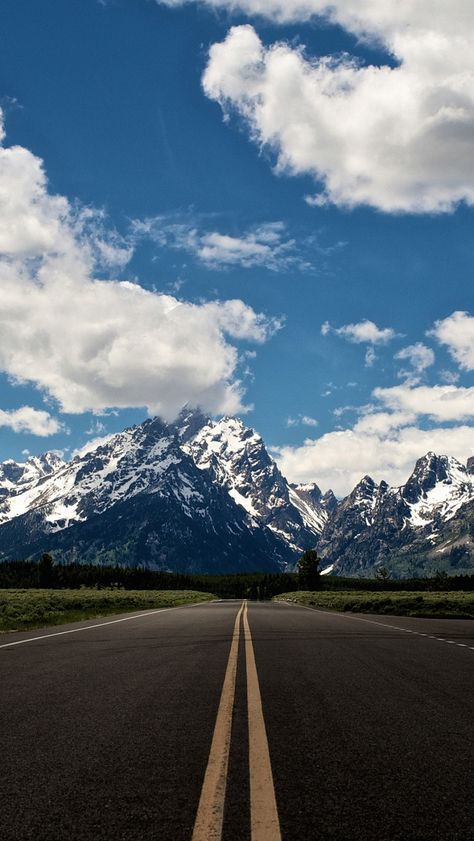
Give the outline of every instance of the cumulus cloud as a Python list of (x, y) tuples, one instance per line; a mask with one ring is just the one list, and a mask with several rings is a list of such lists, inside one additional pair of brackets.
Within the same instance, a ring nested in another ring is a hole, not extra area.
[[(474, 453), (474, 387), (463, 387), (452, 384), (428, 386), (408, 380), (399, 386), (373, 389), (371, 403), (360, 406), (344, 406), (334, 410), (334, 415), (340, 419), (347, 412), (355, 413), (356, 421), (345, 428), (329, 432), (318, 438), (307, 439), (299, 446), (282, 446), (274, 448), (274, 454), (283, 472), (292, 482), (315, 481), (323, 487), (332, 487), (337, 494), (342, 496), (349, 493), (362, 476), (368, 473), (377, 481), (384, 479), (396, 487), (406, 481), (417, 459), (429, 451), (452, 455), (463, 461)], [(418, 364), (418, 371), (432, 363), (431, 357), (414, 345), (407, 348), (403, 357)]]
[[(239, 235), (233, 235), (215, 230), (211, 231), (203, 230), (198, 226), (198, 220), (170, 222), (166, 215), (142, 220), (134, 220), (132, 227), (132, 237), (136, 239), (145, 237), (151, 239), (159, 245), (189, 252), (209, 268), (216, 269), (237, 266), (244, 268), (263, 267), (275, 272), (292, 269), (305, 270), (311, 268), (311, 264), (300, 252), (300, 248), (296, 240), (288, 235), (285, 223), (278, 221), (257, 225)], [(315, 243), (311, 243), (311, 247), (316, 248)]]
[(452, 385), (418, 386), (413, 387), (409, 384), (385, 388), (376, 388), (373, 392), (374, 397), (392, 411), (410, 412), (418, 416), (427, 416), (434, 420), (443, 422), (465, 420), (474, 418), (474, 387), (464, 387)]
[(398, 335), (392, 328), (380, 328), (372, 321), (366, 319), (359, 322), (345, 325), (338, 328), (332, 327), (329, 322), (325, 321), (321, 328), (321, 334), (325, 336), (332, 333), (341, 337), (353, 343), (364, 343), (373, 345), (382, 344), (386, 344)]
[[(427, 2), (380, 0), (289, 1), (277, 0), (207, 0), (209, 6), (261, 15), (278, 22), (305, 20), (320, 14), (357, 36), (385, 48), (391, 59), (390, 65), (366, 65), (347, 55), (311, 59), (302, 48), (281, 41), (265, 47), (252, 25), (234, 26), (223, 42), (212, 45), (202, 84), (207, 96), (221, 105), (225, 114), (238, 113), (247, 126), (252, 140), (275, 151), (277, 171), (294, 175), (311, 174), (318, 184), (319, 192), (308, 200), (319, 205), (329, 202), (348, 207), (366, 204), (386, 212), (451, 212), (459, 202), (474, 204), (474, 7), (465, 0)], [(181, 5), (180, 0), (168, 0), (167, 5)]]
[(437, 321), (434, 327), (429, 334), (433, 336), (443, 345), (447, 347), (453, 359), (457, 362), (461, 369), (468, 371), (474, 370), (474, 317), (467, 312), (457, 311), (446, 319)]
[(256, 312), (240, 300), (189, 303), (168, 295), (150, 292), (135, 283), (96, 279), (97, 264), (124, 264), (128, 250), (117, 237), (104, 237), (99, 214), (73, 206), (63, 197), (50, 195), (42, 161), (25, 148), (0, 146), (0, 369), (16, 383), (34, 383), (44, 395), (56, 400), (63, 412), (101, 411), (109, 407), (145, 407), (170, 419), (184, 404), (199, 405), (209, 411), (232, 413), (243, 410), (243, 386), (239, 379), (240, 352), (236, 341), (265, 342), (281, 324)]
[(464, 462), (474, 451), (474, 439), (473, 430), (471, 426), (440, 427), (430, 430), (424, 430), (414, 426), (405, 426), (387, 433), (384, 429), (352, 429), (330, 432), (317, 439), (308, 439), (300, 446), (274, 448), (274, 454), (283, 473), (291, 482), (304, 482), (315, 481), (323, 488), (332, 487), (336, 495), (343, 496), (350, 492), (357, 483), (366, 473), (378, 481), (384, 480), (396, 487), (406, 482), (413, 469), (416, 460), (430, 450), (439, 453), (449, 453)]
[(15, 410), (0, 410), (0, 427), (9, 428), (13, 431), (19, 433), (28, 433), (42, 437), (46, 437), (56, 434), (63, 428), (61, 423), (55, 418), (50, 415), (47, 411), (39, 410), (29, 406), (24, 406)]

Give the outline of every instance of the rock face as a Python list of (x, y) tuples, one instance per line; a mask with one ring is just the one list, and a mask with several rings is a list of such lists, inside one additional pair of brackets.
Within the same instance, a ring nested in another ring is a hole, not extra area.
[(384, 481), (378, 485), (368, 476), (364, 477), (351, 494), (339, 503), (323, 531), (317, 545), (325, 566), (330, 566), (333, 573), (343, 575), (373, 575), (379, 566), (385, 566), (395, 576), (424, 575), (440, 570), (451, 572), (474, 572), (474, 544), (470, 531), (474, 518), (474, 477), (471, 458), (466, 467), (453, 458), (429, 453), (417, 461), (414, 471), (405, 485), (399, 488), (390, 488)]
[(157, 418), (119, 433), (67, 463), (51, 453), (20, 465), (10, 461), (0, 466), (0, 558), (31, 557), (50, 550), (58, 560), (109, 563), (144, 564), (151, 568), (201, 572), (266, 570), (279, 571), (293, 566), (302, 548), (314, 545), (326, 516), (323, 504), (306, 502), (303, 514), (290, 500), (290, 488), (265, 449), (261, 437), (231, 417), (217, 423), (195, 412), (183, 413), (174, 425), (166, 425)]

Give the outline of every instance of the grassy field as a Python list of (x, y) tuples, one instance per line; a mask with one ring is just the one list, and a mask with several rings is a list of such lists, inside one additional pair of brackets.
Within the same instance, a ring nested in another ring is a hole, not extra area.
[(401, 592), (333, 591), (311, 592), (300, 591), (282, 594), (274, 597), (274, 600), (284, 600), (328, 610), (383, 614), (419, 617), (455, 618), (465, 618), (474, 619), (474, 592)]
[(0, 631), (21, 630), (48, 626), (114, 614), (176, 606), (211, 600), (216, 597), (211, 594), (193, 591), (138, 591), (85, 589), (73, 590), (26, 589), (0, 589)]

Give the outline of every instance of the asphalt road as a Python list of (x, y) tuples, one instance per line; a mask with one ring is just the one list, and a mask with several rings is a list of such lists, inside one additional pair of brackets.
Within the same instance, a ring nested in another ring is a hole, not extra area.
[[(240, 602), (219, 602), (153, 613), (108, 625), (116, 616), (53, 629), (0, 636), (0, 835), (3, 841), (181, 841), (221, 838), (225, 841), (378, 841), (471, 841), (474, 837), (474, 622), (331, 614), (283, 604), (248, 603), (248, 614)], [(215, 825), (202, 830), (208, 817)], [(58, 633), (88, 627), (87, 631)]]

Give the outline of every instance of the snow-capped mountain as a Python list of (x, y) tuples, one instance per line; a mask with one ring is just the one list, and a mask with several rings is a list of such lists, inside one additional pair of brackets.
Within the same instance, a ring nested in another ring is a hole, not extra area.
[(11, 517), (9, 500), (15, 495), (27, 491), (36, 486), (44, 479), (62, 468), (65, 464), (61, 458), (54, 452), (50, 452), (38, 457), (31, 457), (24, 463), (18, 463), (10, 459), (0, 465), (0, 524)]
[(470, 458), (466, 466), (451, 457), (429, 453), (417, 461), (413, 472), (406, 484), (398, 488), (391, 488), (384, 482), (377, 484), (366, 475), (347, 498), (338, 503), (333, 515), (324, 529), (318, 542), (318, 549), (324, 564), (330, 566), (335, 574), (369, 574), (381, 564), (394, 573), (404, 575), (420, 574), (441, 569), (474, 570), (474, 545), (469, 527), (474, 520), (474, 460)]
[(47, 550), (60, 559), (149, 566), (153, 568), (199, 572), (276, 571), (291, 569), (304, 549), (316, 546), (326, 572), (345, 575), (371, 575), (382, 564), (395, 575), (425, 574), (442, 568), (448, 571), (474, 571), (474, 457), (465, 466), (453, 458), (429, 453), (418, 461), (405, 486), (393, 488), (366, 475), (346, 498), (338, 502), (331, 491), (323, 494), (316, 484), (289, 484), (271, 458), (261, 437), (237, 418), (210, 419), (196, 411), (184, 411), (172, 425), (155, 418), (102, 440), (66, 462), (53, 452), (20, 464), (10, 460), (0, 465), (0, 558), (34, 557)]
[(199, 468), (210, 471), (217, 483), (227, 488), (231, 498), (261, 524), (267, 527), (295, 551), (299, 553), (313, 546), (329, 518), (331, 509), (337, 501), (331, 491), (323, 497), (317, 485), (305, 486), (289, 485), (268, 453), (261, 437), (252, 429), (246, 427), (239, 418), (226, 417), (218, 421), (201, 418), (200, 424), (196, 412), (180, 417), (177, 426), (184, 448)]
[[(194, 571), (263, 569), (280, 570), (292, 565), (302, 547), (313, 545), (324, 518), (324, 506), (305, 501), (306, 519), (289, 500), (290, 489), (264, 448), (261, 438), (234, 418), (213, 422), (196, 412), (183, 413), (175, 424), (167, 425), (156, 418), (112, 436), (66, 463), (52, 453), (19, 465), (10, 461), (0, 466), (0, 557), (23, 557), (47, 550), (62, 558), (147, 564), (156, 567)], [(290, 493), (297, 499), (297, 490)]]

